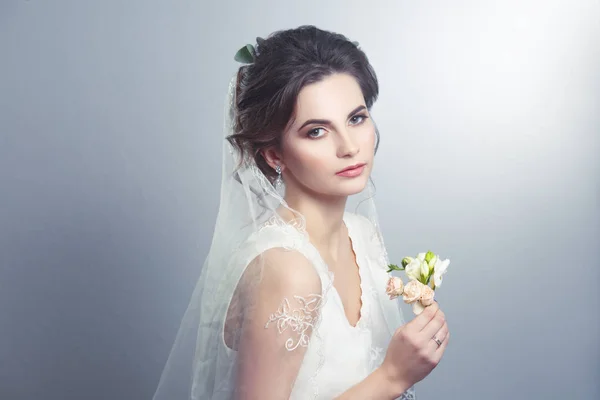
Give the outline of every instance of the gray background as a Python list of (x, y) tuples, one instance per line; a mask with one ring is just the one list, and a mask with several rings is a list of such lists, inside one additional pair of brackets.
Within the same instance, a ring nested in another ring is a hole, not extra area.
[(218, 201), (222, 107), (228, 81), (237, 66), (232, 57), (239, 47), (275, 30), (309, 23), (348, 35), (366, 50), (380, 78), (381, 96), (373, 111), (382, 135), (375, 174), (382, 225), (392, 260), (430, 248), (453, 261), (438, 298), (448, 318), (453, 339), (440, 366), (417, 387), (420, 399), (599, 399), (600, 395), (599, 257), (600, 251), (600, 3), (596, 1), (326, 1), (175, 1), (171, 0), (89, 1), (0, 0), (0, 399), (150, 399), (156, 385), (209, 244)]

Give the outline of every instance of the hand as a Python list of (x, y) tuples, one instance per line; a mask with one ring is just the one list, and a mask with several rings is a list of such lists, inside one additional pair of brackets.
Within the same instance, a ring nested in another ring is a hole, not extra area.
[[(433, 304), (425, 308), (425, 310), (411, 321), (397, 329), (391, 340), (384, 360), (381, 367), (393, 387), (401, 388), (399, 395), (405, 390), (426, 377), (439, 363), (447, 346), (449, 339), (449, 332), (444, 313), (440, 309), (438, 303), (434, 302)], [(434, 336), (442, 342), (440, 346), (433, 340)]]

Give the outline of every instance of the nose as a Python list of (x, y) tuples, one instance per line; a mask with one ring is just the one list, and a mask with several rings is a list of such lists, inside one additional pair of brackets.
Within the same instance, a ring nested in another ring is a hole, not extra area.
[(340, 158), (350, 158), (354, 156), (359, 153), (360, 149), (354, 138), (353, 138), (349, 132), (339, 132), (338, 137), (337, 156)]

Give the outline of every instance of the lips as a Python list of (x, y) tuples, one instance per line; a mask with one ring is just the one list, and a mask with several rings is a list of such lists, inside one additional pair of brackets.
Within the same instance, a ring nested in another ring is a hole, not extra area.
[(335, 174), (341, 174), (341, 173), (357, 169), (362, 167), (366, 165), (366, 163), (360, 163), (353, 165), (339, 171)]

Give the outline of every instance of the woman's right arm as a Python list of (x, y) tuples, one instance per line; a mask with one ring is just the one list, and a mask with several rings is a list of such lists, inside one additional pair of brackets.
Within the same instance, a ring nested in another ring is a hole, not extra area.
[(241, 279), (244, 312), (238, 347), (234, 399), (247, 400), (277, 400), (289, 398), (305, 355), (315, 322), (320, 311), (322, 290), (320, 278), (311, 262), (298, 252), (277, 248), (266, 251), (249, 265)]

